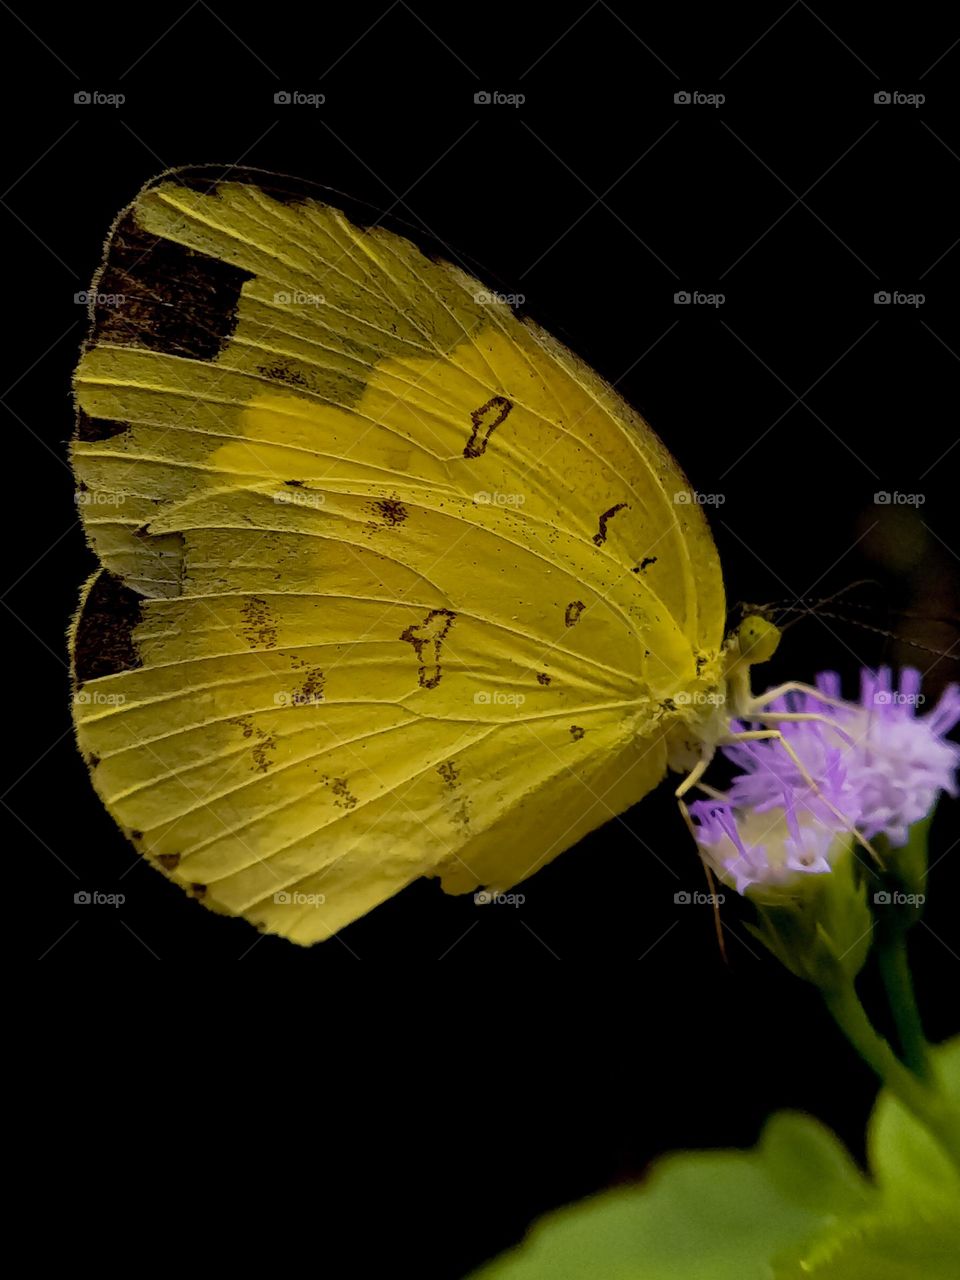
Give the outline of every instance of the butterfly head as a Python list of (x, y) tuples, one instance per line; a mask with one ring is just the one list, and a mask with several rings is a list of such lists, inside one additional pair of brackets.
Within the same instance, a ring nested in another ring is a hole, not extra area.
[(725, 649), (726, 657), (725, 673), (729, 713), (735, 717), (744, 717), (752, 700), (750, 681), (750, 668), (754, 665), (769, 660), (777, 649), (781, 635), (781, 629), (760, 612), (746, 612), (739, 624), (728, 637)]
[(748, 666), (769, 660), (777, 649), (781, 635), (780, 629), (772, 622), (760, 614), (752, 613), (744, 617), (736, 631), (737, 658), (742, 663)]

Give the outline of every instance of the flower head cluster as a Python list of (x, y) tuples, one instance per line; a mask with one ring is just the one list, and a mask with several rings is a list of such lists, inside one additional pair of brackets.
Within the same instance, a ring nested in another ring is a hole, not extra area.
[(778, 722), (783, 738), (736, 743), (723, 751), (740, 769), (722, 800), (698, 801), (690, 806), (702, 851), (721, 878), (741, 892), (753, 885), (789, 884), (797, 875), (829, 872), (836, 852), (845, 847), (854, 828), (869, 840), (883, 834), (893, 848), (906, 844), (910, 826), (930, 813), (941, 791), (956, 795), (960, 747), (943, 737), (960, 721), (960, 689), (951, 684), (933, 710), (922, 716), (916, 712), (923, 703), (919, 672), (906, 668), (895, 686), (889, 669), (862, 672), (859, 702), (842, 701), (839, 676), (829, 671), (817, 677), (815, 693), (791, 693), (769, 705), (769, 713), (808, 717)]

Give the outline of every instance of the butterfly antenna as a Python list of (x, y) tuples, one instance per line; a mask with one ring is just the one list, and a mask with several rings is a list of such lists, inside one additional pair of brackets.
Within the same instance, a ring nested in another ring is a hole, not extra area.
[[(960, 661), (960, 654), (953, 653), (948, 650), (941, 650), (905, 636), (901, 635), (894, 631), (828, 611), (820, 610), (818, 615), (846, 623), (864, 630), (912, 647), (940, 658), (946, 658), (956, 661)], [(955, 648), (959, 640), (949, 647)]]
[[(807, 600), (802, 597), (797, 598), (789, 604), (780, 606), (781, 615), (788, 613), (798, 613), (797, 617), (782, 625), (780, 630), (785, 630), (794, 625), (804, 616), (815, 613), (822, 612), (824, 606), (833, 604), (856, 589), (869, 586), (880, 588), (881, 584), (876, 579), (860, 579), (846, 585), (830, 595), (816, 600)], [(868, 608), (868, 605), (845, 604), (845, 607), (853, 607)]]

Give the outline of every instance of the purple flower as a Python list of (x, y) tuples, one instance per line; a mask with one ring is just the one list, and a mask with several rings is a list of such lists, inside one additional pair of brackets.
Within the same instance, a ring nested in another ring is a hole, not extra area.
[(698, 842), (710, 866), (725, 883), (732, 883), (740, 894), (752, 885), (782, 885), (792, 883), (798, 874), (822, 873), (831, 871), (833, 853), (844, 844), (838, 841), (844, 830), (842, 823), (819, 821), (809, 809), (804, 813), (798, 810), (794, 794), (785, 787), (781, 805), (762, 809), (736, 809), (727, 801), (696, 801), (689, 808), (697, 827)]
[(858, 742), (848, 761), (849, 781), (860, 797), (860, 826), (868, 839), (883, 832), (895, 848), (907, 843), (909, 826), (931, 812), (942, 790), (953, 796), (957, 795), (956, 771), (960, 756), (960, 746), (943, 738), (960, 720), (960, 690), (953, 683), (947, 687), (936, 707), (924, 716), (916, 716), (916, 708), (923, 703), (920, 674), (912, 668), (902, 671), (899, 688), (892, 687), (890, 668), (881, 668), (875, 675), (865, 670), (861, 678), (861, 699), (854, 728), (849, 729)]
[(956, 777), (960, 748), (943, 737), (960, 719), (960, 689), (949, 685), (935, 708), (922, 717), (915, 714), (923, 702), (918, 671), (905, 668), (895, 688), (888, 667), (875, 672), (862, 671), (860, 702), (841, 701), (839, 675), (827, 671), (816, 678), (817, 693), (792, 693), (770, 704), (769, 711), (820, 716), (812, 721), (782, 721), (779, 728), (802, 767), (795, 762), (777, 739), (740, 743), (724, 748), (724, 754), (741, 768), (722, 800), (698, 801), (690, 807), (701, 849), (719, 876), (742, 892), (751, 885), (776, 885), (795, 882), (797, 875), (829, 872), (837, 852), (847, 846), (850, 829), (857, 828), (868, 840), (883, 834), (894, 848), (906, 843), (911, 825), (931, 812), (941, 791), (957, 794)]

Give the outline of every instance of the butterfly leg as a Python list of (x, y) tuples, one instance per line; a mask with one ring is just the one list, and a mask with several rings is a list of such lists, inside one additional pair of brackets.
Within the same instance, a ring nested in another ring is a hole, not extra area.
[[(715, 930), (719, 949), (723, 960), (727, 962), (727, 955), (723, 935), (715, 877), (697, 843), (697, 831), (688, 807), (684, 800), (678, 796), (677, 801), (681, 815), (694, 842), (697, 847), (702, 867), (706, 877), (710, 894), (712, 899)], [(703, 788), (712, 792), (713, 788)]]
[(856, 745), (854, 739), (844, 730), (839, 727), (834, 720), (825, 715), (814, 713), (772, 712), (749, 712), (749, 719), (753, 722), (768, 724), (807, 722), (818, 722), (826, 724), (842, 739), (850, 746)]
[(841, 707), (847, 705), (840, 699), (834, 698), (823, 693), (813, 686), (802, 682), (793, 681), (781, 684), (751, 699), (751, 708), (761, 709), (771, 702), (790, 693), (803, 693), (814, 697), (819, 701), (826, 705)]
[(697, 785), (709, 765), (712, 757), (712, 752), (710, 756), (704, 756), (700, 758), (675, 791), (675, 798), (679, 800), (690, 790)]

